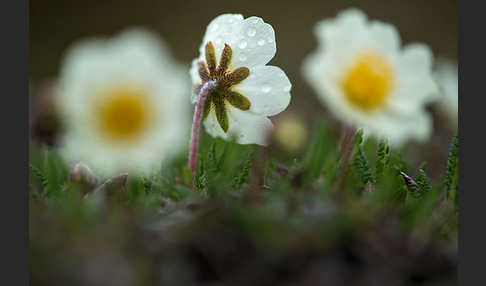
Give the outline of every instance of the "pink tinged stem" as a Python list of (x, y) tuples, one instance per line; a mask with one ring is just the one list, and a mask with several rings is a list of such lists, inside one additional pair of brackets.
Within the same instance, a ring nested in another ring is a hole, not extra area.
[(199, 92), (198, 99), (195, 108), (193, 119), (192, 129), (191, 134), (190, 149), (188, 166), (193, 175), (193, 183), (195, 182), (194, 178), (196, 174), (195, 169), (196, 165), (197, 149), (199, 133), (203, 108), (207, 97), (211, 92), (211, 91), (215, 89), (217, 85), (216, 81), (210, 80), (203, 84)]

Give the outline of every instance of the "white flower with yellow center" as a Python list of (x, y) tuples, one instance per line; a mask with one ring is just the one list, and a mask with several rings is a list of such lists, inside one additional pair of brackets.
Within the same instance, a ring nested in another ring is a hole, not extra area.
[[(190, 73), (197, 93), (205, 83), (209, 82), (213, 83), (202, 110), (202, 118), (205, 129), (210, 135), (228, 140), (233, 139), (240, 144), (252, 144), (267, 145), (273, 125), (268, 116), (272, 116), (281, 112), (289, 105), (291, 84), (285, 73), (278, 67), (265, 65), (274, 57), (276, 52), (275, 33), (271, 25), (264, 22), (260, 17), (250, 17), (245, 20), (241, 14), (223, 14), (211, 21), (206, 30), (200, 50), (200, 56), (193, 61)], [(193, 97), (193, 103), (198, 102), (197, 94)]]
[(393, 25), (375, 20), (368, 21), (364, 13), (356, 9), (350, 9), (339, 13), (335, 19), (323, 20), (316, 25), (315, 32), (318, 42), (318, 50), (305, 59), (303, 66), (304, 77), (314, 89), (322, 103), (336, 116), (346, 123), (363, 129), (366, 135), (382, 136), (389, 139), (391, 146), (398, 147), (410, 139), (421, 141), (427, 141), (432, 131), (432, 119), (425, 109), (425, 105), (435, 99), (438, 89), (432, 75), (433, 54), (426, 45), (417, 43), (406, 45), (401, 50), (399, 33)]
[(164, 42), (153, 33), (139, 28), (132, 28), (121, 33), (112, 39), (96, 38), (81, 41), (70, 48), (64, 59), (60, 75), (60, 90), (58, 100), (58, 106), (66, 131), (63, 150), (69, 160), (73, 161), (82, 160), (95, 169), (108, 172), (125, 171), (149, 171), (158, 163), (171, 158), (171, 156), (184, 149), (188, 140), (188, 128), (190, 124), (190, 103), (187, 99), (190, 83), (186, 68), (173, 60)]

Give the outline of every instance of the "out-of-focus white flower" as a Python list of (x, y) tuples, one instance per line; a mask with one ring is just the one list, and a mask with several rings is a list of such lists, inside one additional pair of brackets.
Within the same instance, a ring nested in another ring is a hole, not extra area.
[(398, 147), (410, 139), (425, 141), (429, 139), (432, 129), (432, 119), (425, 109), (425, 105), (436, 98), (438, 87), (432, 76), (433, 54), (427, 45), (415, 43), (406, 45), (401, 50), (399, 33), (393, 25), (375, 20), (368, 21), (367, 17), (362, 11), (352, 8), (339, 13), (335, 19), (323, 20), (316, 25), (315, 32), (318, 42), (318, 49), (303, 62), (303, 76), (314, 89), (322, 103), (336, 116), (341, 120), (364, 130), (365, 135), (382, 136), (388, 138), (392, 147)]
[[(217, 88), (210, 93), (206, 99), (202, 118), (205, 129), (210, 135), (228, 140), (233, 139), (240, 144), (251, 144), (268, 145), (269, 133), (274, 126), (268, 117), (280, 113), (289, 105), (291, 84), (285, 73), (278, 67), (265, 65), (274, 57), (276, 51), (275, 34), (272, 26), (258, 17), (250, 17), (245, 20), (241, 14), (223, 14), (211, 21), (206, 30), (200, 49), (200, 56), (193, 60), (190, 73), (197, 93), (199, 88), (208, 81), (212, 80), (216, 81)], [(198, 101), (196, 93), (192, 102)]]
[(286, 116), (282, 118), (275, 122), (275, 140), (278, 145), (285, 150), (292, 153), (299, 151), (304, 145), (307, 139), (308, 132), (303, 120), (294, 115), (292, 116)]
[(451, 125), (457, 128), (458, 124), (458, 67), (457, 62), (450, 59), (444, 58), (439, 58), (436, 62), (436, 70), (435, 74), (437, 81), (438, 81), (442, 96), (441, 99), (436, 102), (436, 106), (441, 113), (449, 120)]
[(157, 163), (167, 160), (187, 146), (188, 129), (190, 125), (190, 103), (186, 96), (190, 93), (190, 80), (187, 74), (187, 69), (172, 58), (165, 43), (152, 32), (141, 28), (131, 28), (110, 39), (104, 38), (92, 38), (75, 43), (68, 51), (64, 59), (59, 80), (60, 88), (58, 100), (58, 108), (66, 129), (63, 152), (70, 161), (83, 161), (95, 170), (107, 173), (133, 171), (149, 172)]

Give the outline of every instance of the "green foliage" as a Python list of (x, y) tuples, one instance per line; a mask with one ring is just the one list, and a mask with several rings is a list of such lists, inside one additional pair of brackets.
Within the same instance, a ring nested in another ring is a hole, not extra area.
[(234, 179), (234, 183), (235, 188), (239, 189), (245, 182), (246, 181), (249, 174), (249, 172), (253, 162), (254, 153), (252, 152), (251, 151), (248, 155), (244, 165), (238, 177)]
[(44, 187), (46, 187), (48, 183), (48, 181), (46, 178), (38, 168), (31, 164), (29, 164), (29, 173), (33, 175), (41, 182)]
[(359, 129), (356, 133), (354, 141), (355, 152), (354, 159), (354, 167), (358, 174), (360, 179), (363, 184), (374, 183), (374, 179), (372, 173), (369, 162), (365, 153), (362, 148), (361, 144), (363, 139), (362, 140), (363, 131)]
[[(41, 195), (29, 200), (29, 253), (32, 258), (32, 270), (44, 266), (50, 271), (64, 267), (67, 274), (91, 261), (91, 256), (100, 259), (96, 251), (88, 255), (79, 255), (92, 248), (119, 264), (128, 265), (140, 277), (150, 277), (136, 285), (152, 285), (162, 267), (181, 267), (181, 278), (186, 273), (203, 273), (209, 277), (227, 274), (226, 270), (246, 261), (259, 261), (258, 268), (272, 262), (270, 269), (293, 269), (293, 260), (304, 264), (292, 270), (297, 273), (310, 262), (325, 258), (347, 269), (341, 257), (355, 257), (364, 268), (381, 263), (401, 263), (406, 260), (413, 268), (422, 264), (408, 254), (416, 250), (406, 248), (420, 246), (421, 259), (430, 255), (427, 266), (448, 270), (438, 276), (449, 275), (455, 266), (450, 253), (456, 249), (458, 228), (455, 200), (441, 200), (445, 183), (451, 193), (458, 188), (457, 171), (457, 136), (451, 148), (447, 173), (437, 179), (424, 158), (407, 158), (399, 151), (391, 154), (387, 140), (364, 140), (362, 129), (339, 141), (327, 123), (319, 119), (315, 124), (306, 154), (292, 158), (271, 147), (237, 144), (201, 134), (201, 143), (198, 149), (197, 174), (194, 183), (184, 155), (169, 166), (159, 167), (153, 176), (129, 175), (126, 184), (119, 182), (116, 176), (101, 180), (95, 189), (84, 192), (67, 182), (69, 169), (52, 148), (36, 147), (28, 165), (33, 194), (38, 184)], [(61, 253), (58, 261), (73, 261), (74, 266), (58, 262), (45, 253)], [(344, 191), (340, 201), (335, 196), (341, 183)], [(385, 255), (376, 261), (376, 246)], [(405, 249), (387, 248), (388, 245), (399, 245)], [(424, 162), (418, 167), (406, 162)], [(344, 157), (345, 151), (349, 156), (347, 162)], [(90, 248), (82, 248), (88, 241)], [(236, 257), (232, 265), (230, 257)], [(342, 148), (346, 141), (348, 149)]]
[(455, 135), (452, 141), (451, 146), (449, 150), (449, 156), (447, 161), (446, 174), (444, 182), (446, 190), (446, 197), (449, 198), (454, 197), (457, 201), (457, 188), (454, 190), (451, 189), (455, 180), (457, 180), (458, 174), (457, 170), (458, 166), (458, 131), (456, 131)]
[(423, 193), (427, 193), (431, 191), (431, 184), (429, 178), (425, 172), (421, 167), (418, 172), (418, 175), (416, 179), (416, 183)]
[(386, 139), (380, 139), (378, 149), (376, 161), (375, 166), (376, 164), (376, 170), (375, 175), (377, 184), (381, 182), (381, 180), (385, 174), (386, 173), (386, 169), (389, 161), (389, 149), (388, 140)]
[(303, 162), (303, 168), (305, 171), (303, 181), (307, 183), (313, 181), (323, 174), (331, 171), (335, 160), (333, 156), (334, 147), (333, 144), (334, 139), (329, 127), (325, 121), (321, 120), (317, 120), (314, 126), (308, 150)]

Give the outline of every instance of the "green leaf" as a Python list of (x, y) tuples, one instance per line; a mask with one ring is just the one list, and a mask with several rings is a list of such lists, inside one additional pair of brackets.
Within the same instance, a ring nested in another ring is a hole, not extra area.
[[(309, 148), (304, 160), (303, 161), (303, 167), (305, 170), (304, 181), (308, 182), (314, 180), (320, 176), (323, 172), (325, 167), (329, 160), (334, 161), (333, 151), (334, 147), (333, 145), (334, 139), (331, 134), (329, 125), (325, 121), (321, 119), (322, 120), (316, 120), (313, 130)], [(331, 172), (334, 169), (330, 169)]]
[(207, 66), (209, 70), (210, 73), (214, 73), (216, 69), (216, 59), (214, 47), (211, 41), (209, 41), (205, 46), (205, 54)]
[(212, 100), (217, 120), (220, 126), (225, 133), (227, 132), (229, 127), (229, 123), (225, 104), (222, 99), (216, 98)]
[(45, 187), (48, 185), (48, 181), (46, 177), (44, 175), (38, 168), (31, 164), (29, 164), (29, 173), (35, 176), (43, 185)]
[(446, 197), (449, 198), (451, 197), (451, 188), (453, 181), (457, 175), (458, 157), (458, 131), (456, 131), (454, 138), (453, 138), (449, 152), (449, 155), (447, 163), (446, 172), (446, 176), (444, 181), (446, 188)]
[(238, 178), (235, 178), (235, 186), (236, 188), (240, 188), (245, 182), (249, 174), (249, 171), (252, 165), (253, 161), (254, 153), (252, 152), (250, 152), (247, 157), (246, 161), (242, 169)]
[(246, 67), (240, 67), (236, 69), (229, 74), (227, 76), (228, 83), (231, 85), (235, 85), (241, 82), (248, 77), (250, 72), (248, 68)]
[(422, 191), (422, 193), (427, 193), (431, 191), (431, 184), (429, 179), (427, 175), (423, 169), (419, 169), (418, 174), (416, 180), (416, 182), (419, 187)]
[(378, 147), (377, 157), (375, 165), (376, 167), (375, 175), (377, 184), (380, 183), (386, 171), (389, 160), (389, 149), (388, 140), (386, 139), (380, 139)]
[(396, 170), (403, 172), (407, 174), (409, 173), (409, 169), (408, 165), (405, 160), (402, 153), (400, 152), (398, 152), (396, 157), (396, 161), (395, 166), (394, 166)]
[(243, 95), (237, 92), (233, 91), (226, 91), (226, 92), (224, 96), (227, 101), (233, 106), (241, 110), (246, 110), (250, 109), (251, 104), (249, 100)]
[(354, 161), (354, 165), (355, 169), (357, 172), (362, 183), (365, 184), (369, 182), (374, 183), (374, 179), (371, 170), (368, 160), (366, 156), (361, 147), (362, 146), (358, 146), (358, 150), (355, 155)]
[(209, 171), (216, 171), (217, 166), (217, 162), (215, 148), (216, 142), (213, 142), (208, 151), (205, 169)]
[(219, 64), (217, 68), (217, 73), (223, 73), (227, 70), (228, 66), (231, 61), (233, 53), (232, 49), (229, 45), (225, 43), (225, 45), (221, 54), (220, 60)]

